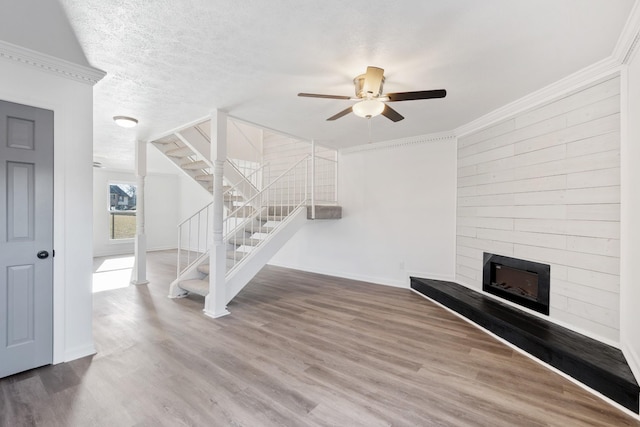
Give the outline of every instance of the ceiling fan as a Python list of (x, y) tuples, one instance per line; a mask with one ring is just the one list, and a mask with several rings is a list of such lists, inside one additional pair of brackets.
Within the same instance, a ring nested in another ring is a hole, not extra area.
[(383, 68), (368, 66), (365, 74), (362, 74), (353, 79), (355, 87), (355, 97), (336, 95), (317, 94), (307, 93), (298, 93), (298, 96), (303, 97), (349, 100), (354, 100), (359, 102), (328, 118), (327, 121), (332, 121), (342, 117), (351, 112), (361, 117), (370, 118), (381, 114), (394, 122), (397, 122), (404, 119), (404, 117), (384, 102), (392, 102), (427, 99), (438, 98), (444, 98), (446, 95), (446, 90), (442, 89), (421, 91), (401, 92), (382, 94), (383, 86), (385, 80)]

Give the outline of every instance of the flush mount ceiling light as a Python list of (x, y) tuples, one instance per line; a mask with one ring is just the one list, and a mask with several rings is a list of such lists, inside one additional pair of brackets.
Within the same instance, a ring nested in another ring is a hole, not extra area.
[(113, 119), (115, 123), (122, 127), (127, 128), (131, 128), (135, 127), (138, 123), (138, 120), (134, 118), (126, 116), (114, 116)]
[(353, 113), (360, 117), (367, 118), (371, 118), (380, 115), (384, 111), (385, 105), (384, 103), (378, 100), (374, 99), (367, 100), (361, 101), (353, 105), (352, 108)]

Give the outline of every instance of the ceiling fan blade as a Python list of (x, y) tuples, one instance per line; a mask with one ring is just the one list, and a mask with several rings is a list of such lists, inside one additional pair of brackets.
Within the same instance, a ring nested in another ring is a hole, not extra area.
[(402, 121), (405, 118), (397, 112), (397, 111), (385, 104), (385, 107), (381, 114), (394, 122)]
[(343, 99), (348, 100), (352, 98), (349, 96), (332, 95), (320, 94), (302, 93), (298, 93), (298, 96), (303, 97), (321, 98), (334, 99)]
[(389, 98), (388, 102), (404, 101), (413, 100), (429, 99), (438, 98), (444, 98), (447, 93), (444, 89), (437, 90), (417, 91), (409, 92), (405, 92), (391, 93), (384, 95)]
[(366, 72), (362, 90), (366, 94), (370, 93), (374, 97), (380, 96), (381, 86), (384, 75), (384, 70), (381, 68), (369, 66)]
[(342, 117), (351, 112), (352, 112), (352, 107), (349, 107), (325, 120), (330, 121), (332, 121)]

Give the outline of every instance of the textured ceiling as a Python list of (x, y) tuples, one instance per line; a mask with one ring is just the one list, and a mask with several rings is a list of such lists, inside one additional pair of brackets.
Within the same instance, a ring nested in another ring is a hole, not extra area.
[[(392, 106), (406, 118), (396, 124), (381, 116), (371, 120), (372, 141), (378, 141), (451, 130), (611, 55), (634, 0), (416, 0), (296, 1), (146, 0), (60, 0), (90, 63), (108, 73), (94, 88), (94, 158), (111, 167), (133, 169), (133, 141), (146, 139), (206, 115), (218, 107), (239, 118), (336, 147), (367, 143), (369, 136), (366, 120), (350, 114), (332, 123), (324, 119), (349, 106), (350, 101), (298, 98), (297, 92), (353, 95), (352, 79), (371, 65), (385, 68), (385, 92), (447, 88), (448, 96), (444, 99), (401, 102)], [(129, 115), (138, 118), (141, 124), (131, 131), (116, 127), (111, 118), (115, 115)]]

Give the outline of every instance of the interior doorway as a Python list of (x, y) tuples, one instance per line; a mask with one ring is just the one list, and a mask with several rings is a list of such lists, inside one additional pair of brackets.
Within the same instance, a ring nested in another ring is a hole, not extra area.
[(51, 111), (0, 100), (0, 378), (47, 364), (53, 363), (53, 155), (54, 150), (53, 125), (54, 113)]

